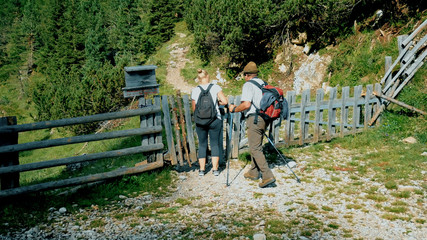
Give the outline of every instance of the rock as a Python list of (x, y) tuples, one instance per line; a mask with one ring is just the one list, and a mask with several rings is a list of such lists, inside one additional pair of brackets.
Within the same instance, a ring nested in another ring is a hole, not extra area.
[(257, 233), (259, 234), (255, 234), (253, 237), (254, 240), (266, 240), (266, 236), (267, 235), (263, 234)]
[(299, 33), (297, 38), (296, 39), (292, 39), (291, 42), (293, 44), (302, 45), (306, 43), (307, 39), (307, 33), (305, 32), (301, 33)]
[(62, 207), (58, 210), (60, 214), (65, 214), (63, 213), (67, 212), (67, 209), (64, 207)]
[(123, 195), (119, 195), (119, 199), (126, 199), (127, 197)]
[(309, 54), (309, 53), (311, 49), (311, 45), (309, 44), (307, 44), (304, 46), (303, 53), (308, 54)]
[(417, 143), (417, 140), (413, 137), (408, 137), (402, 140), (404, 143), (414, 144)]
[(287, 72), (288, 68), (282, 63), (279, 67), (279, 71), (282, 73), (283, 73)]
[(427, 152), (424, 152), (420, 155), (423, 156), (427, 156)]
[(322, 82), (325, 77), (325, 74), (327, 67), (331, 61), (331, 57), (320, 56), (317, 52), (316, 54), (310, 54), (305, 61), (302, 62), (300, 67), (295, 71), (294, 82), (294, 89), (297, 95), (302, 93), (301, 92), (305, 89), (315, 88), (320, 87)]

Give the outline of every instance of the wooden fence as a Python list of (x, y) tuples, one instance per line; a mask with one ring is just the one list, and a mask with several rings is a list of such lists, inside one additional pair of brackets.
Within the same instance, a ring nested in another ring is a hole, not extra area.
[[(323, 141), (327, 141), (339, 137), (360, 132), (370, 127), (368, 123), (374, 113), (380, 105), (380, 100), (372, 94), (373, 90), (380, 92), (382, 87), (378, 83), (374, 86), (369, 84), (364, 91), (362, 85), (351, 88), (345, 86), (339, 94), (336, 88), (332, 88), (326, 95), (323, 89), (318, 89), (314, 98), (310, 98), (310, 90), (303, 91), (300, 101), (296, 101), (296, 93), (292, 91), (287, 92), (286, 98), (289, 103), (288, 120), (282, 121), (280, 125), (278, 119), (273, 123), (271, 133), (273, 141), (280, 146), (301, 145)], [(162, 96), (162, 103), (168, 149), (168, 153), (165, 159), (182, 166), (187, 164), (191, 166), (197, 159), (196, 155), (197, 135), (194, 134), (195, 128), (190, 110), (190, 103), (188, 94), (181, 97)], [(246, 122), (240, 113), (234, 113), (232, 119), (230, 113), (224, 113), (223, 118), (223, 130), (222, 139), (225, 146), (225, 157), (237, 158), (247, 144), (245, 129)], [(240, 103), (241, 96), (229, 96), (229, 103)], [(231, 140), (229, 133), (231, 118), (233, 122)]]
[[(0, 182), (1, 186), (0, 197), (12, 196), (27, 193), (95, 182), (129, 174), (134, 174), (161, 167), (163, 166), (163, 159), (161, 155), (161, 151), (164, 147), (162, 141), (161, 110), (159, 98), (156, 96), (154, 105), (150, 102), (144, 102), (142, 107), (138, 109), (119, 112), (100, 114), (89, 116), (17, 125), (16, 117), (0, 117)], [(61, 180), (19, 187), (19, 176), (20, 172), (29, 171), (71, 164), (98, 160), (104, 158), (122, 156), (150, 152), (155, 156), (153, 161), (133, 167), (127, 168), (122, 168), (109, 172), (100, 173), (92, 175)], [(142, 141), (140, 146), (105, 152), (77, 156), (19, 165), (19, 152), (23, 151), (57, 146), (124, 137), (130, 136), (142, 136)], [(141, 116), (141, 124), (140, 128), (116, 131), (96, 134), (77, 136), (66, 138), (54, 139), (32, 142), (18, 144), (18, 133), (21, 132), (74, 125), (123, 118), (133, 117), (134, 116)]]

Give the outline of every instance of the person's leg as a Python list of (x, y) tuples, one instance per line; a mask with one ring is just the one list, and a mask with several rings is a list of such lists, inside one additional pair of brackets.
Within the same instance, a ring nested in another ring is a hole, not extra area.
[(196, 132), (198, 136), (199, 144), (199, 148), (198, 155), (200, 170), (205, 171), (206, 161), (207, 150), (208, 138), (208, 130), (198, 126), (196, 126)]
[(274, 178), (274, 176), (271, 170), (268, 166), (268, 164), (262, 151), (262, 141), (266, 126), (265, 121), (258, 115), (258, 123), (254, 125), (254, 116), (250, 116), (247, 120), (248, 128), (248, 140), (250, 152), (253, 159), (249, 173), (252, 176), (258, 176), (257, 173), (261, 172), (263, 180)]
[(209, 132), (209, 137), (211, 149), (212, 163), (212, 169), (214, 170), (218, 170), (219, 164), (219, 156), (221, 152), (220, 149), (219, 139), (221, 134), (222, 126), (222, 121), (218, 119), (217, 119), (210, 125)]

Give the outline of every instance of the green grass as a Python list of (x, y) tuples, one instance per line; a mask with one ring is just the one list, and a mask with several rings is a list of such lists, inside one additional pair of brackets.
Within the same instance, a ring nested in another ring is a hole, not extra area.
[[(132, 176), (127, 176), (98, 185), (90, 187), (81, 188), (76, 192), (65, 195), (57, 195), (57, 191), (45, 192), (37, 194), (29, 194), (25, 198), (19, 197), (3, 200), (0, 205), (0, 224), (9, 223), (9, 229), (0, 228), (0, 233), (5, 234), (8, 230), (20, 229), (24, 227), (31, 227), (41, 222), (46, 221), (49, 208), (53, 207), (57, 209), (65, 206), (68, 212), (73, 213), (81, 208), (89, 208), (93, 205), (100, 207), (112, 204), (112, 201), (120, 201), (119, 195), (131, 196), (134, 192), (139, 193), (147, 192), (155, 196), (166, 193), (157, 190), (161, 187), (172, 185), (173, 177), (169, 168), (163, 169)], [(72, 205), (77, 202), (77, 206)], [(116, 216), (120, 218), (125, 216)], [(174, 211), (170, 209), (168, 211)]]

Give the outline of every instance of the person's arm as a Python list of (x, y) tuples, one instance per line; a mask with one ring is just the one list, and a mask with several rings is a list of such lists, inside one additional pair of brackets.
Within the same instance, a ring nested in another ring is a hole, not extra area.
[(218, 96), (218, 101), (219, 105), (226, 105), (228, 104), (228, 100), (225, 96), (223, 92), (224, 91), (220, 91), (219, 93), (218, 91), (217, 98)]
[(232, 112), (241, 112), (246, 110), (250, 108), (251, 104), (251, 102), (247, 101), (242, 101), (240, 105), (237, 106), (233, 104), (229, 105), (229, 111)]
[(192, 106), (192, 110), (194, 113), (196, 105), (195, 100), (192, 100), (191, 104)]

